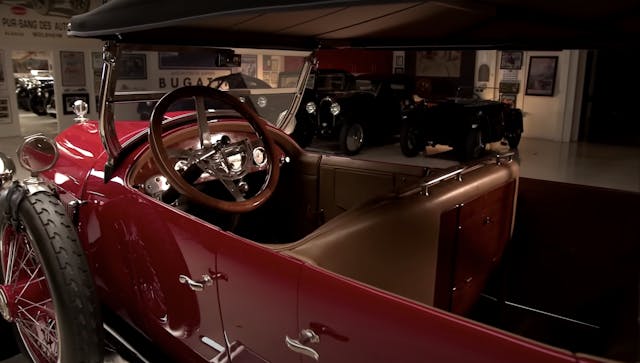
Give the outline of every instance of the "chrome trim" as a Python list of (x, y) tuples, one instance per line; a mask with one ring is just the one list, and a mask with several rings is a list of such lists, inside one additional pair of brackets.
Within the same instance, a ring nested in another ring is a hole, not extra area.
[[(23, 141), (19, 147), (16, 152), (18, 161), (21, 166), (31, 172), (31, 175), (34, 176), (41, 172), (51, 169), (56, 163), (59, 157), (59, 151), (56, 142), (50, 138), (41, 134), (36, 134), (25, 137)], [(41, 169), (34, 170), (31, 166), (25, 164), (22, 157), (24, 146), (29, 143), (36, 139), (41, 139), (45, 142), (51, 145), (54, 151), (54, 155), (53, 159), (49, 165)]]
[[(427, 179), (419, 185), (417, 189), (413, 187), (398, 194), (401, 197), (418, 194), (424, 196), (429, 196), (429, 188), (449, 179), (455, 179), (461, 182), (463, 179), (462, 174), (469, 171), (491, 165), (495, 165), (500, 166), (509, 164), (514, 160), (515, 152), (509, 152), (480, 159), (472, 163), (461, 166), (457, 166), (447, 169), (431, 178)], [(506, 163), (502, 160), (507, 159)]]
[(113, 100), (109, 97), (115, 94), (116, 84), (116, 76), (117, 72), (116, 61), (120, 54), (120, 49), (116, 43), (108, 40), (104, 45), (103, 50), (103, 67), (100, 92), (99, 129), (102, 143), (108, 156), (107, 163), (113, 166), (114, 160), (118, 155), (122, 148), (116, 133), (114, 118)]
[(179, 282), (188, 286), (191, 290), (199, 292), (203, 291), (207, 287), (212, 285), (214, 281), (210, 275), (203, 274), (201, 280), (197, 281), (193, 280), (187, 276), (183, 275), (179, 275)]
[(434, 178), (422, 184), (421, 185), (421, 194), (425, 196), (429, 196), (429, 192), (428, 189), (432, 186), (436, 185), (443, 181), (450, 179), (456, 178), (458, 181), (462, 181), (462, 173), (467, 167), (459, 167), (449, 172)]
[(212, 339), (206, 336), (202, 336), (200, 340), (203, 343), (215, 350), (216, 352), (220, 353), (224, 351), (225, 349), (222, 345), (216, 342)]
[(507, 152), (505, 153), (496, 155), (496, 164), (499, 165), (503, 165), (502, 159), (507, 159), (507, 164), (512, 162), (514, 158), (515, 154), (515, 152)]
[(34, 194), (38, 192), (51, 192), (51, 184), (43, 179), (39, 177), (31, 177), (24, 180), (23, 183), (24, 186), (27, 190), (29, 195)]
[(293, 351), (300, 354), (310, 357), (315, 360), (319, 362), (319, 354), (313, 349), (305, 345), (309, 343), (316, 344), (320, 342), (320, 338), (313, 330), (309, 329), (303, 329), (299, 335), (299, 340), (293, 339), (285, 335), (285, 343), (288, 348)]
[(125, 339), (115, 332), (115, 330), (105, 323), (103, 323), (103, 327), (108, 334), (109, 334), (133, 354), (140, 362), (145, 363), (152, 363), (143, 357), (144, 356), (125, 340)]

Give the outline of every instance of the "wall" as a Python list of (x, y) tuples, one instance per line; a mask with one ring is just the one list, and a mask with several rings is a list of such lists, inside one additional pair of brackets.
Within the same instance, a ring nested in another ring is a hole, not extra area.
[[(524, 137), (537, 138), (556, 141), (576, 141), (580, 116), (580, 105), (582, 101), (582, 87), (584, 76), (584, 59), (586, 55), (586, 51), (576, 50), (548, 51), (523, 51), (521, 68), (513, 70), (507, 72), (500, 68), (502, 52), (493, 50), (477, 51), (476, 72), (476, 79), (475, 84), (477, 93), (483, 98), (496, 100), (500, 98), (499, 88), (500, 82), (509, 77), (517, 79), (520, 84), (516, 99), (516, 107), (522, 109), (524, 116)], [(557, 69), (552, 96), (546, 96), (526, 95), (527, 77), (528, 76), (531, 56), (558, 56)], [(490, 69), (489, 82), (479, 82), (477, 77), (479, 69), (482, 64), (488, 65)]]
[[(74, 9), (68, 9), (63, 6), (57, 9), (53, 9), (49, 14), (43, 15), (28, 7), (29, 2), (25, 1), (24, 6), (18, 5), (0, 4), (0, 65), (4, 74), (4, 83), (0, 82), (0, 98), (8, 97), (10, 116), (8, 120), (0, 121), (0, 137), (20, 136), (20, 128), (13, 76), (11, 55), (14, 50), (33, 50), (51, 52), (52, 56), (53, 75), (55, 80), (55, 99), (59, 131), (73, 124), (74, 115), (63, 115), (61, 109), (63, 93), (76, 92), (89, 93), (90, 99), (94, 99), (96, 92), (92, 83), (93, 75), (91, 61), (91, 52), (101, 51), (102, 45), (100, 41), (66, 37), (68, 19)], [(63, 88), (60, 81), (61, 72), (60, 51), (76, 51), (84, 53), (84, 85)], [(97, 118), (95, 103), (90, 105), (91, 112), (88, 116), (92, 118)], [(91, 0), (91, 8), (100, 5), (102, 0)]]

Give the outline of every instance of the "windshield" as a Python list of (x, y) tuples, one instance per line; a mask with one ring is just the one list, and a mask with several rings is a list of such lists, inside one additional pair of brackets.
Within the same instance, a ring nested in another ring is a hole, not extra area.
[[(182, 86), (202, 85), (228, 92), (237, 97), (273, 125), (281, 127), (296, 93), (296, 88), (308, 52), (279, 51), (254, 49), (241, 49), (185, 48), (175, 51), (123, 51), (118, 59), (117, 68), (116, 94), (165, 93)], [(115, 106), (115, 120), (149, 120), (154, 106), (157, 100), (150, 100), (122, 103)], [(173, 106), (169, 111), (187, 111), (194, 110), (193, 101), (186, 100)], [(94, 62), (97, 88), (100, 82), (101, 66), (101, 54), (97, 53)], [(229, 109), (228, 105), (211, 103), (206, 105), (209, 110), (218, 110)]]

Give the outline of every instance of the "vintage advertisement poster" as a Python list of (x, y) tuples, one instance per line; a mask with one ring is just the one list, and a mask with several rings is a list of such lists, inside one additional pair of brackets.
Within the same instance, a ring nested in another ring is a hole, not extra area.
[(84, 53), (76, 51), (60, 51), (61, 73), (62, 87), (85, 87), (86, 82), (85, 80)]

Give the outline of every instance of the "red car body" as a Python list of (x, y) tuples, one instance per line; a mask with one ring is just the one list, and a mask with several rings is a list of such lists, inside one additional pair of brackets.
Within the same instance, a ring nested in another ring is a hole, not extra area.
[[(46, 174), (59, 185), (63, 203), (76, 199), (86, 201), (77, 214), (77, 229), (94, 274), (101, 301), (139, 329), (178, 362), (202, 362), (212, 359), (219, 353), (201, 341), (204, 335), (219, 343), (225, 342), (224, 331), (231, 343), (240, 341), (250, 358), (278, 362), (297, 362), (301, 357), (286, 348), (285, 336), (295, 337), (301, 329), (313, 328), (321, 337), (317, 350), (324, 362), (367, 362), (382, 361), (415, 362), (435, 361), (442, 362), (575, 362), (579, 360), (573, 353), (537, 343), (377, 289), (252, 242), (168, 206), (135, 190), (124, 182), (138, 158), (148, 147), (145, 143), (128, 154), (109, 181), (104, 182), (105, 153), (100, 145), (97, 124), (90, 122), (66, 129), (56, 139), (61, 155), (57, 166)], [(214, 285), (196, 293), (177, 281), (180, 273), (192, 276), (223, 274)], [(119, 122), (119, 136), (123, 142), (139, 134), (147, 124), (138, 122)]]

